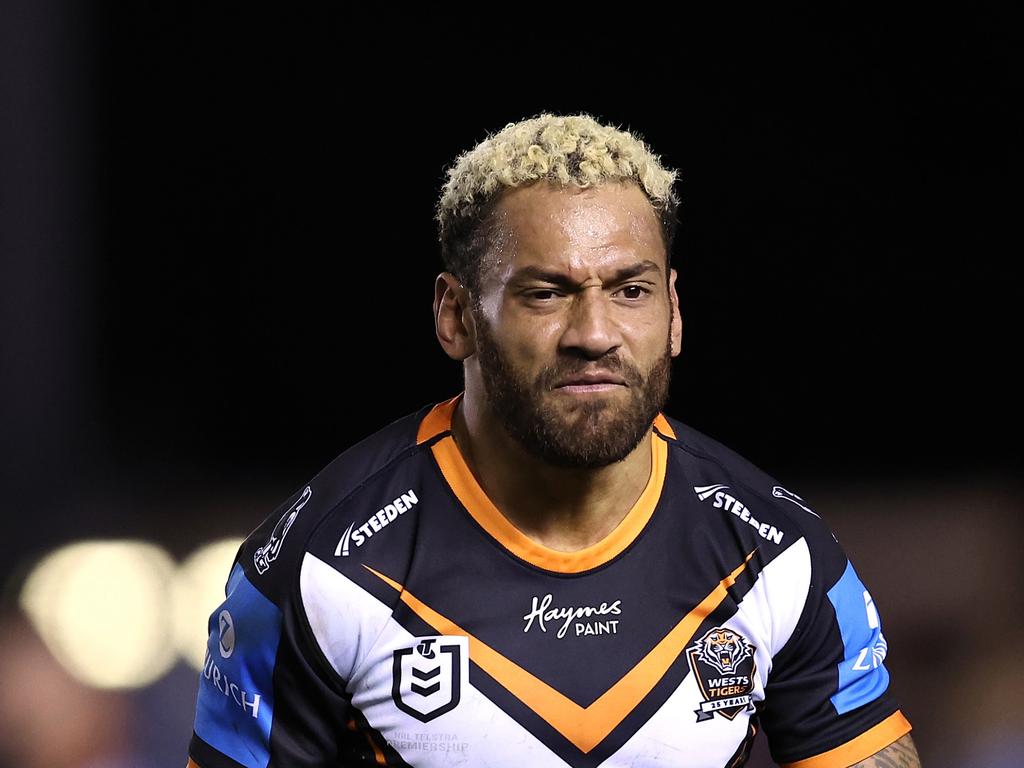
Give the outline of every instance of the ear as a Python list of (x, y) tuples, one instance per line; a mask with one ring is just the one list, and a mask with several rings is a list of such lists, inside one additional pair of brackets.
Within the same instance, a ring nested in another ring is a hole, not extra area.
[(469, 292), (451, 272), (443, 272), (435, 279), (433, 310), (437, 337), (446, 354), (454, 360), (462, 361), (476, 352), (475, 340), (476, 332), (469, 301)]
[(670, 300), (672, 316), (670, 330), (671, 328), (671, 356), (674, 357), (679, 355), (681, 351), (682, 325), (682, 320), (677, 293), (675, 288), (675, 284), (677, 277), (677, 273), (675, 269), (671, 267), (669, 275)]

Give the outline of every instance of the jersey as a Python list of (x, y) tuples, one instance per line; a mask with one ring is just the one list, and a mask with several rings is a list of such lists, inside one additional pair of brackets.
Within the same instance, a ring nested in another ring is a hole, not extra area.
[(834, 535), (808, 503), (733, 451), (662, 412), (650, 429), (651, 476), (641, 495), (612, 534), (576, 553), (553, 550), (531, 540), (506, 520), (485, 493), (454, 442), (450, 421), (460, 394), (399, 419), (344, 452), (265, 519), (241, 545), (227, 579), (224, 602), (209, 615), (209, 637), (189, 755), (200, 768), (347, 766), (547, 768), (740, 766), (745, 762), (756, 733), (764, 727), (775, 761), (800, 768), (847, 766), (873, 754), (911, 730), (892, 694), (878, 609)]

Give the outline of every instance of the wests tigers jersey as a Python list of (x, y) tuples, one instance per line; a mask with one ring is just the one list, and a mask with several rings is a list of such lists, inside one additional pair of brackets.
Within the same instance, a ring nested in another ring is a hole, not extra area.
[(650, 482), (616, 529), (599, 543), (574, 553), (552, 550), (524, 536), (502, 516), (478, 483), (453, 440), (450, 418), (461, 395), (425, 406), (348, 449), (271, 514), (240, 546), (226, 584), (226, 599), (210, 616), (208, 649), (200, 683), (190, 757), (201, 768), (344, 766), (547, 768), (740, 766), (762, 726), (776, 761), (804, 768), (846, 767), (880, 750), (911, 729), (889, 691), (885, 641), (872, 598), (828, 528), (804, 500), (719, 443), (661, 412), (652, 425)]

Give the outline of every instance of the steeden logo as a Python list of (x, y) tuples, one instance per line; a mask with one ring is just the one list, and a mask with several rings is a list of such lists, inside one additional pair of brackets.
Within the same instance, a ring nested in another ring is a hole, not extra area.
[(775, 526), (759, 520), (751, 514), (750, 509), (737, 498), (726, 492), (731, 486), (720, 484), (706, 486), (694, 486), (693, 489), (700, 501), (704, 501), (710, 498), (714, 498), (713, 506), (731, 513), (750, 525), (763, 538), (776, 544), (781, 544), (785, 534)]
[(360, 547), (376, 533), (378, 533), (418, 503), (418, 498), (415, 491), (411, 488), (381, 508), (357, 528), (355, 522), (351, 523), (341, 536), (334, 552), (335, 556), (348, 557), (351, 549)]

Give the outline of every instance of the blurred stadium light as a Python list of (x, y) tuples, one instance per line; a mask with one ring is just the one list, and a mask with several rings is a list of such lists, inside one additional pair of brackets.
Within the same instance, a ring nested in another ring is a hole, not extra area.
[(208, 616), (223, 599), (224, 585), (234, 556), (242, 538), (205, 543), (178, 567), (166, 550), (155, 544), (137, 540), (92, 540), (70, 543), (42, 557), (31, 570), (20, 593), (20, 605), (53, 656), (76, 679), (95, 688), (139, 688), (156, 681), (173, 666), (179, 655), (198, 672), (202, 667)]

